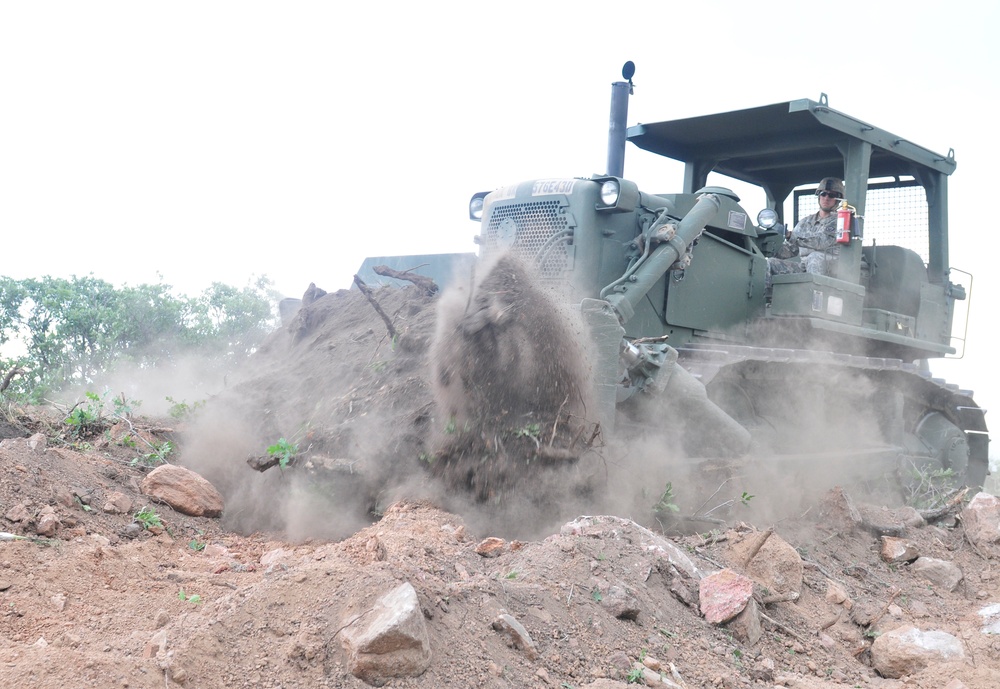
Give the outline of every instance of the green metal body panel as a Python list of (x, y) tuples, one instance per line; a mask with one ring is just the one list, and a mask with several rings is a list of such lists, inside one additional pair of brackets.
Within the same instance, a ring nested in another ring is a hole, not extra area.
[[(734, 245), (710, 233), (705, 233), (695, 248), (695, 259), (688, 269), (671, 273), (666, 279), (666, 301), (665, 320), (669, 324), (703, 332), (708, 336), (742, 341), (746, 339), (745, 324), (764, 315), (764, 277), (767, 262), (762, 255)], [(734, 296), (722, 301), (716, 297), (720, 292)]]
[(865, 291), (862, 287), (822, 275), (805, 273), (773, 275), (773, 294), (771, 308), (771, 316), (808, 316), (861, 327)]

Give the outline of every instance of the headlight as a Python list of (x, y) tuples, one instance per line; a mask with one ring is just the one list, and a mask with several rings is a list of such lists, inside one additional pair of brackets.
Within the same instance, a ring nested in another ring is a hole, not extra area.
[(764, 209), (759, 212), (757, 218), (757, 225), (769, 230), (778, 224), (778, 215), (776, 211), (768, 208), (769, 209)]
[(609, 206), (613, 206), (617, 203), (620, 193), (620, 186), (617, 180), (611, 180), (604, 181), (601, 187), (600, 194), (602, 204)]
[(473, 196), (469, 204), (469, 215), (471, 220), (479, 221), (482, 219), (484, 207), (484, 199), (488, 192), (479, 192)]

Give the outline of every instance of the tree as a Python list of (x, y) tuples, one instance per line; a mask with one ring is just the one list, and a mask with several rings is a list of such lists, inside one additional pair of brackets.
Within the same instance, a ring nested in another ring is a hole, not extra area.
[(92, 276), (67, 279), (47, 277), (17, 281), (0, 276), (0, 344), (19, 342), (26, 352), (13, 359), (0, 359), (0, 377), (17, 366), (23, 373), (9, 389), (37, 400), (51, 390), (91, 381), (100, 372), (107, 372), (126, 361), (144, 368), (168, 366), (182, 354), (197, 352), (233, 365), (250, 355), (276, 322), (273, 305), (275, 295), (266, 276), (241, 289), (214, 282), (198, 299), (174, 295), (170, 286), (162, 283), (118, 288)]

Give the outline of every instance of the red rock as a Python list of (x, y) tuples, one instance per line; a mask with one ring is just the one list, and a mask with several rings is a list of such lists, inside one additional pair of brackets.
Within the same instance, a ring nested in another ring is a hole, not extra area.
[(700, 609), (706, 620), (711, 623), (718, 624), (725, 622), (735, 617), (745, 608), (753, 593), (753, 581), (747, 577), (741, 575), (731, 569), (725, 569), (702, 579), (699, 584)]
[(475, 548), (475, 552), (481, 556), (490, 558), (499, 556), (505, 547), (505, 540), (494, 537), (483, 539)]

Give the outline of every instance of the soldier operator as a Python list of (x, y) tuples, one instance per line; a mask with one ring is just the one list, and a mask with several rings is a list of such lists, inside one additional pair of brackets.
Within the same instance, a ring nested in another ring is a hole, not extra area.
[(822, 179), (815, 192), (818, 200), (819, 210), (813, 214), (801, 219), (796, 225), (775, 256), (768, 259), (770, 274), (782, 274), (802, 272), (827, 275), (831, 273), (840, 251), (840, 246), (836, 241), (836, 207), (844, 197), (845, 189), (843, 180), (832, 177)]

